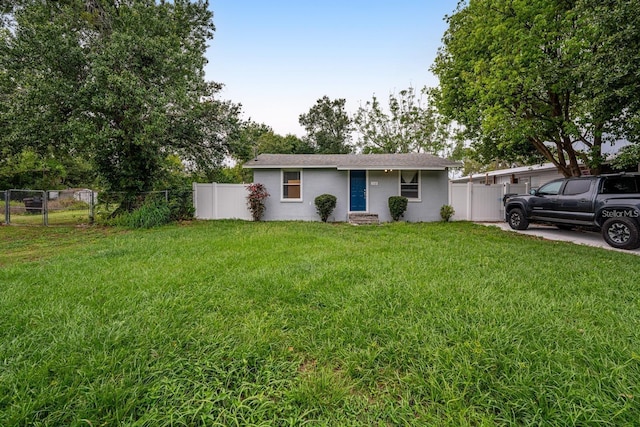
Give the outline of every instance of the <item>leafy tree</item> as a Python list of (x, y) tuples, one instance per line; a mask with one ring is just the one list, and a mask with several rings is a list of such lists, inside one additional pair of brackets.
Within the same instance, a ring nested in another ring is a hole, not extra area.
[(260, 136), (258, 140), (257, 153), (284, 154), (310, 154), (314, 152), (313, 148), (307, 144), (307, 142), (292, 134), (289, 134), (282, 136), (271, 131)]
[(228, 140), (228, 155), (238, 163), (226, 166), (206, 175), (205, 181), (236, 183), (252, 181), (253, 171), (248, 169), (242, 169), (242, 165), (262, 153), (279, 154), (305, 154), (314, 153), (313, 149), (303, 140), (294, 135), (290, 134), (283, 136), (275, 133), (272, 128), (264, 124), (259, 124), (250, 120), (239, 124), (238, 131)]
[[(423, 152), (438, 154), (446, 147), (446, 128), (440, 125), (435, 109), (430, 104), (425, 102), (422, 96), (417, 96), (414, 89), (411, 87), (396, 94), (390, 94), (388, 101), (388, 113), (384, 111), (375, 95), (361, 107), (357, 111), (354, 119), (355, 127), (360, 136), (358, 144), (364, 152), (375, 153), (396, 153)], [(420, 95), (426, 95), (428, 91), (424, 88)]]
[(290, 133), (284, 136), (275, 133), (272, 128), (264, 124), (259, 124), (250, 120), (241, 124), (237, 133), (229, 140), (229, 155), (240, 162), (246, 162), (256, 157), (261, 153), (280, 154), (307, 154), (315, 152), (305, 141)]
[(90, 159), (110, 190), (124, 191), (130, 194), (151, 190), (162, 179), (168, 156), (175, 155), (194, 168), (213, 168), (219, 165), (224, 155), (223, 143), (236, 127), (240, 107), (214, 99), (221, 85), (204, 81), (205, 49), (214, 29), (207, 1), (177, 1), (130, 0), (123, 2), (95, 0), (36, 1), (25, 0), (5, 17), (6, 26), (0, 34), (0, 123), (5, 131), (0, 137), (5, 145), (15, 154), (26, 147), (43, 156), (79, 156)]
[(73, 187), (87, 186), (95, 182), (95, 174), (89, 163), (80, 157), (66, 157), (59, 159), (49, 156), (42, 156), (30, 149), (26, 149), (16, 154), (10, 154), (9, 150), (2, 150), (4, 155), (0, 156), (0, 189), (9, 189), (13, 188), (24, 189), (35, 189), (46, 190)]
[(639, 0), (608, 0), (603, 2), (592, 0), (533, 0), (525, 2), (507, 2), (496, 0), (470, 0), (461, 2), (455, 13), (447, 19), (449, 26), (432, 69), (441, 82), (436, 94), (438, 109), (445, 117), (460, 124), (462, 134), (485, 161), (531, 156), (533, 148), (567, 176), (580, 175), (580, 161), (589, 166), (593, 173), (598, 173), (603, 159), (601, 145), (622, 138), (632, 139), (634, 123), (638, 122), (638, 51), (640, 40), (637, 22)]
[(258, 142), (261, 136), (268, 133), (273, 133), (272, 128), (264, 124), (253, 122), (251, 119), (240, 123), (236, 133), (232, 135), (228, 142), (228, 151), (229, 155), (238, 161), (243, 163), (256, 157), (258, 153)]
[(632, 171), (639, 170), (640, 160), (640, 144), (634, 144), (623, 147), (619, 152), (617, 156), (611, 161), (612, 165), (615, 169), (622, 170), (627, 170)]
[(308, 113), (300, 115), (299, 120), (300, 125), (304, 127), (306, 131), (305, 139), (310, 147), (317, 153), (324, 154), (343, 154), (352, 152), (351, 144), (352, 122), (345, 109), (346, 99), (341, 99), (331, 100), (326, 95), (320, 99), (318, 99), (315, 105), (311, 107)]

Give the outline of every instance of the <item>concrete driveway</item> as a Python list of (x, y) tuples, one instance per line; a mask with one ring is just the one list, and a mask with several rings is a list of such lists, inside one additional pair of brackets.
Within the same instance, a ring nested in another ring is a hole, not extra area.
[(604, 241), (600, 233), (587, 231), (575, 230), (561, 230), (551, 226), (535, 224), (531, 224), (527, 230), (514, 230), (505, 222), (499, 223), (478, 223), (487, 226), (494, 226), (502, 229), (502, 230), (541, 237), (548, 240), (565, 241), (583, 245), (592, 246), (601, 248), (640, 256), (640, 248), (633, 251), (617, 249), (610, 246)]

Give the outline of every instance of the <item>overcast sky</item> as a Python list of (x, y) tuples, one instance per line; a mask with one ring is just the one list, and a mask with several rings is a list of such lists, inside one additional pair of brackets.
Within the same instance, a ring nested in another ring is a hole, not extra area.
[(346, 99), (348, 113), (353, 113), (360, 104), (370, 100), (373, 94), (386, 101), (388, 95), (411, 86), (418, 89), (426, 85), (434, 86), (438, 83), (429, 70), (447, 27), (443, 17), (455, 10), (458, 0), (270, 0), (210, 0), (216, 31), (207, 54), (206, 78), (226, 85), (221, 97), (243, 105), (244, 118), (269, 125), (279, 134), (293, 133), (302, 136), (305, 131), (298, 125), (298, 116), (307, 112), (321, 96)]

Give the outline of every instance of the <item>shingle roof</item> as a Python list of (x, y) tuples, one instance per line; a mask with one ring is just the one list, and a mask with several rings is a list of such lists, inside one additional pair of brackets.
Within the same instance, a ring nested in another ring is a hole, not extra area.
[(261, 154), (256, 158), (245, 163), (243, 167), (256, 169), (287, 168), (335, 168), (341, 170), (372, 170), (397, 169), (443, 170), (453, 167), (461, 167), (460, 163), (425, 153), (407, 153), (405, 154), (277, 154)]

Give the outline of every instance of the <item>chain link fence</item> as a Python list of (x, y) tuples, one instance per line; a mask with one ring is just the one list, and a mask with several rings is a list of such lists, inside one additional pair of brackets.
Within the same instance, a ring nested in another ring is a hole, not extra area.
[(159, 199), (169, 202), (169, 190), (141, 193), (132, 198), (125, 198), (125, 193), (109, 193), (103, 192), (99, 193), (90, 189), (50, 190), (45, 191), (39, 190), (12, 189), (0, 192), (0, 222), (9, 225), (28, 225), (37, 226), (74, 225), (91, 224), (97, 219), (109, 217), (125, 203), (124, 209), (140, 206), (151, 200)]
[(46, 208), (46, 192), (39, 190), (21, 190), (13, 189), (5, 192), (5, 223), (19, 225), (46, 225), (46, 220), (45, 216)]

